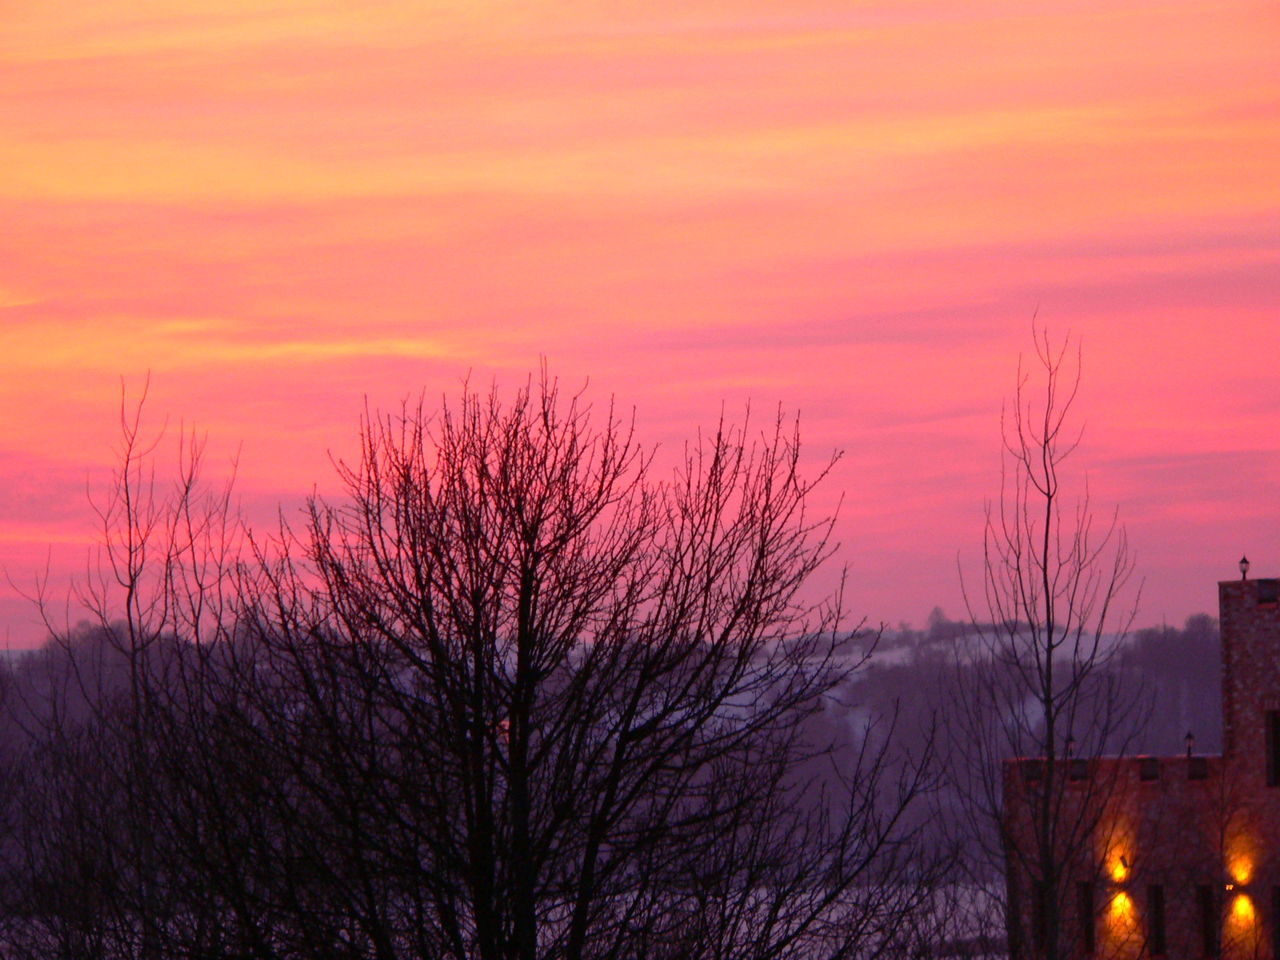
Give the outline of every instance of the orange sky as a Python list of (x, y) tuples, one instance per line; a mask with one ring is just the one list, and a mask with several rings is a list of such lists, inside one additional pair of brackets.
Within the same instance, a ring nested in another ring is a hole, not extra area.
[[(830, 0), (560, 0), (349, 3), (332, 0), (22, 0), (6, 5), (0, 59), (0, 561), (20, 588), (48, 561), (55, 578), (82, 566), (92, 525), (84, 494), (111, 460), (121, 376), (136, 387), (150, 370), (152, 415), (207, 429), (217, 467), (239, 450), (239, 487), (251, 515), (333, 483), (327, 454), (349, 449), (364, 396), (383, 406), (420, 390), (455, 392), (460, 377), (516, 385), (545, 357), (555, 373), (636, 407), (643, 436), (671, 447), (726, 409), (798, 407), (813, 451), (845, 450), (827, 494), (843, 494), (840, 558), (851, 565), (851, 606), (875, 621), (922, 620), (935, 603), (961, 614), (955, 561), (977, 557), (984, 500), (998, 492), (999, 415), (1036, 309), (1051, 331), (1083, 340), (1086, 441), (1078, 456), (1099, 505), (1119, 504), (1146, 583), (1140, 623), (1174, 621), (1215, 604), (1214, 585), (1247, 550), (1258, 574), (1280, 573), (1280, 513), (1272, 503), (1280, 461), (1280, 295), (1280, 9), (1272, 2)], [(39, 640), (28, 609), (9, 585), (0, 590), (0, 627), (15, 646)]]

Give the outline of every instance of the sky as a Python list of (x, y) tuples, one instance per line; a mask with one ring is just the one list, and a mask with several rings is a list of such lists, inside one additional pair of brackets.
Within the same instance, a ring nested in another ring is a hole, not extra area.
[(255, 524), (294, 514), (307, 493), (337, 494), (332, 460), (354, 450), (361, 410), (457, 394), (463, 381), (514, 390), (541, 364), (595, 401), (634, 410), (640, 438), (669, 453), (724, 416), (797, 411), (810, 464), (842, 452), (816, 503), (838, 511), (836, 564), (848, 568), (847, 606), (874, 623), (922, 622), (934, 605), (963, 616), (960, 570), (976, 586), (985, 506), (1000, 494), (1001, 413), (1033, 348), (1032, 323), (1080, 345), (1083, 378), (1073, 420), (1085, 431), (1068, 473), (1104, 519), (1117, 509), (1136, 560), (1140, 626), (1216, 608), (1216, 588), (1247, 552), (1256, 575), (1280, 574), (1280, 364), (1280, 7), (1269, 1), (825, 0), (411, 0), (354, 4), (346, 0), (9, 0), (0, 37), (0, 581), (0, 638), (13, 648), (38, 644), (43, 632), (26, 596), (47, 575), (53, 597), (86, 568), (96, 534), (90, 498), (101, 494), (117, 449), (121, 395), (138, 398), (149, 376), (146, 422), (170, 438), (192, 426), (207, 438), (207, 474), (235, 473), (240, 504)]

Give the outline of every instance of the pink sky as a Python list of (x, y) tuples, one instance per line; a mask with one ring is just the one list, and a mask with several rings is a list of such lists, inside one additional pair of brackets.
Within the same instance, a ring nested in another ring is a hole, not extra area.
[[(1145, 582), (1140, 624), (1215, 608), (1215, 586), (1247, 551), (1258, 575), (1280, 574), (1280, 514), (1273, 502), (1280, 462), (1280, 7), (1268, 2), (1143, 2), (708, 0), (467, 0), (354, 4), (346, 0), (17, 0), (0, 36), (0, 563), (21, 588), (48, 562), (55, 579), (83, 566), (93, 524), (84, 495), (111, 462), (121, 377), (136, 390), (150, 370), (153, 420), (193, 423), (208, 432), (214, 473), (239, 450), (239, 490), (251, 515), (334, 485), (328, 454), (350, 449), (361, 405), (456, 391), (461, 377), (516, 386), (544, 356), (555, 374), (636, 409), (642, 435), (671, 449), (726, 410), (798, 408), (812, 452), (845, 451), (826, 496), (844, 495), (838, 532), (854, 610), (874, 621), (923, 621), (932, 605), (962, 614), (956, 565), (979, 554), (984, 501), (998, 492), (999, 416), (1036, 310), (1049, 330), (1083, 342), (1085, 442), (1076, 458), (1100, 507), (1119, 504)], [(0, 636), (21, 647), (41, 637), (26, 603), (0, 587)]]

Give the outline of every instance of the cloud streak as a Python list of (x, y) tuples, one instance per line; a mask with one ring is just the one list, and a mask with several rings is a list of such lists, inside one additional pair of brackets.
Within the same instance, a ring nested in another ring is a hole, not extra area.
[[(23, 4), (0, 40), (0, 392), (0, 446), (11, 491), (0, 507), (0, 543), (66, 536), (65, 514), (18, 492), (21, 478), (98, 470), (107, 462), (120, 385), (151, 373), (157, 412), (202, 426), (241, 455), (240, 479), (254, 504), (295, 495), (329, 476), (327, 452), (349, 443), (360, 406), (452, 391), (463, 377), (517, 383), (544, 358), (568, 378), (637, 407), (646, 436), (671, 445), (718, 412), (748, 402), (802, 409), (814, 446), (849, 450), (831, 485), (848, 492), (840, 536), (859, 571), (854, 602), (876, 619), (919, 618), (936, 603), (958, 610), (954, 555), (977, 538), (998, 455), (998, 417), (1034, 312), (1085, 342), (1087, 447), (1095, 492), (1140, 506), (1134, 537), (1170, 585), (1146, 587), (1152, 616), (1210, 607), (1219, 557), (1263, 554), (1280, 533), (1257, 483), (1222, 498), (1214, 470), (1266, 478), (1274, 468), (1274, 334), (1280, 212), (1280, 16), (1272, 3), (1250, 2), (864, 2), (692, 0), (381, 3), (369, 8), (323, 0), (57, 0)], [(909, 587), (887, 572), (914, 551)], [(1190, 501), (1198, 502), (1194, 550), (1185, 535)]]

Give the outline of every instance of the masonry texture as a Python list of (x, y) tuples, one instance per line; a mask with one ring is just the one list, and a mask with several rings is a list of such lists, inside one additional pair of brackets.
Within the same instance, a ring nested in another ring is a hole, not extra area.
[[(1007, 849), (1008, 925), (1010, 955), (1017, 960), (1046, 957), (1055, 941), (1059, 958), (1168, 958), (1172, 960), (1280, 960), (1280, 702), (1280, 580), (1235, 580), (1219, 584), (1223, 669), (1224, 751), (1222, 756), (1112, 757), (1056, 761), (1052, 771), (1041, 758), (1007, 760), (1004, 767), (1004, 840)], [(1038, 877), (1030, 852), (1045, 837), (1077, 837), (1078, 842), (1060, 843), (1054, 859), (1059, 873)], [(1049, 815), (1065, 827), (1047, 832), (1043, 825)]]

